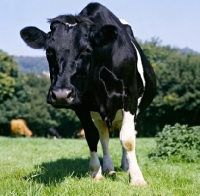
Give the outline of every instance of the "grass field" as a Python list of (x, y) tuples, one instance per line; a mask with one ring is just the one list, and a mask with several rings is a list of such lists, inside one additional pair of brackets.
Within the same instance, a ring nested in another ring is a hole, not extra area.
[[(23, 196), (48, 196), (59, 196), (63, 195), (70, 196), (128, 196), (128, 195), (135, 196), (200, 196), (200, 165), (193, 163), (175, 163), (167, 161), (160, 161), (154, 162), (150, 160), (147, 155), (150, 149), (155, 147), (155, 139), (137, 139), (137, 155), (138, 161), (146, 181), (148, 182), (148, 186), (144, 187), (134, 187), (130, 186), (128, 176), (126, 172), (121, 171), (120, 167), (121, 153), (121, 147), (118, 139), (110, 139), (110, 150), (117, 173), (115, 177), (111, 178), (104, 175), (104, 179), (99, 182), (94, 181), (88, 174), (89, 151), (85, 140), (66, 139), (58, 140), (51, 140), (43, 138), (12, 138), (0, 137), (0, 196), (10, 196), (14, 195)], [(102, 152), (99, 144), (98, 150), (101, 161), (102, 159)]]

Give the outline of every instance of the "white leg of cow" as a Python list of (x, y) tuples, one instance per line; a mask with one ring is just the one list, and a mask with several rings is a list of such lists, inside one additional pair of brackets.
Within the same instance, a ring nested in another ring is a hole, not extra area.
[(136, 139), (134, 121), (134, 115), (133, 115), (129, 112), (127, 112), (123, 111), (123, 119), (122, 126), (120, 134), (120, 140), (123, 147), (126, 150), (127, 154), (127, 158), (129, 165), (129, 171), (131, 183), (131, 185), (141, 186), (147, 184), (143, 177), (142, 173), (138, 165), (135, 152), (136, 143), (135, 141)]
[(100, 163), (97, 152), (91, 152), (90, 150), (90, 157), (89, 168), (91, 176), (96, 180), (101, 180), (103, 178), (102, 173), (102, 171)]
[[(122, 146), (122, 153), (121, 168), (125, 171), (129, 171), (129, 163), (127, 157), (127, 152)], [(135, 136), (137, 133), (137, 131), (135, 131)]]
[(99, 132), (101, 145), (102, 145), (103, 155), (103, 171), (107, 173), (107, 174), (111, 174), (114, 173), (114, 168), (111, 157), (110, 156), (108, 145), (109, 145), (109, 132), (107, 126), (105, 122), (101, 120), (94, 120), (95, 125), (97, 128)]

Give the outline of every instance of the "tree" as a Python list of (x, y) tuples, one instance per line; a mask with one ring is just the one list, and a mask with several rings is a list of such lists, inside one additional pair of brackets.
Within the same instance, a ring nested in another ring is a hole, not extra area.
[(75, 132), (79, 131), (81, 128), (80, 122), (74, 113), (70, 110), (58, 110), (54, 108), (46, 103), (46, 94), (47, 94), (50, 82), (48, 77), (44, 76), (38, 76), (34, 73), (22, 74), (18, 74), (18, 68), (17, 64), (13, 59), (13, 57), (8, 55), (0, 49), (0, 135), (10, 135), (10, 121), (15, 118), (21, 118), (25, 119), (30, 129), (38, 136), (43, 136), (46, 134), (46, 130), (51, 127), (55, 127), (60, 130), (63, 136), (68, 137), (74, 136)]
[(156, 95), (152, 103), (142, 115), (138, 117), (138, 130), (140, 135), (147, 136), (154, 136), (157, 132), (161, 131), (165, 124), (175, 125), (175, 123), (186, 124), (191, 126), (195, 125), (199, 125), (200, 121), (199, 119), (200, 113), (200, 82), (199, 78), (200, 72), (200, 55), (190, 53), (186, 55), (182, 53), (177, 49), (172, 48), (168, 46), (161, 46), (159, 40), (153, 39), (152, 41), (141, 44), (144, 51), (149, 58), (151, 63), (154, 68), (156, 74), (157, 82), (157, 90)]
[(6, 53), (1, 50), (0, 51), (0, 103), (1, 103), (9, 97), (12, 97), (14, 92), (15, 80), (17, 76), (18, 72), (18, 70), (17, 63), (14, 61), (12, 56), (10, 56)]

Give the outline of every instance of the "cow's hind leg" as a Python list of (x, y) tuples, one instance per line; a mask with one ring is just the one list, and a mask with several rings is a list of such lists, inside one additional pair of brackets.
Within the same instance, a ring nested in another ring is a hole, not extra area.
[(115, 173), (114, 170), (114, 168), (111, 157), (110, 156), (108, 145), (109, 143), (109, 132), (107, 126), (107, 125), (104, 121), (100, 120), (94, 120), (95, 125), (97, 128), (99, 132), (100, 138), (101, 143), (103, 152), (103, 171), (107, 173), (107, 174), (111, 174)]
[(123, 118), (122, 127), (120, 133), (120, 140), (123, 147), (126, 152), (127, 156), (128, 163), (129, 167), (129, 171), (131, 183), (131, 185), (142, 186), (147, 184), (143, 177), (142, 173), (138, 165), (135, 152), (136, 142), (135, 143), (136, 138), (135, 134), (134, 115), (133, 115), (129, 112), (123, 111)]
[(127, 159), (127, 152), (122, 146), (122, 155), (121, 166), (122, 170), (127, 171), (129, 171), (129, 163)]
[(89, 168), (91, 176), (96, 180), (99, 180), (103, 178), (102, 175), (102, 171), (100, 163), (97, 152), (97, 146), (99, 139), (99, 135), (98, 131), (93, 122), (90, 116), (90, 112), (85, 110), (81, 108), (79, 110), (75, 110), (76, 113), (80, 120), (85, 131), (85, 135), (90, 151), (90, 157)]

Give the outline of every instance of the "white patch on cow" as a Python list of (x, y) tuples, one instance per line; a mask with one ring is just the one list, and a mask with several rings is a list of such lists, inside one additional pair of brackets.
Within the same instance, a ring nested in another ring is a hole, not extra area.
[[(91, 111), (90, 114), (92, 119), (95, 120), (102, 120), (102, 118), (98, 112), (95, 112)], [(114, 122), (120, 120), (122, 120), (123, 116), (122, 114), (122, 110), (121, 109), (117, 111), (115, 118), (113, 121)]]
[[(110, 174), (114, 173), (114, 168), (111, 157), (109, 151), (109, 131), (106, 124), (102, 119), (99, 113), (97, 112), (90, 112), (91, 118), (93, 119), (94, 123), (97, 128), (99, 132), (101, 145), (102, 145), (103, 157), (103, 171), (108, 172), (106, 173)], [(118, 110), (116, 114), (115, 119), (113, 120), (111, 129), (119, 128), (120, 130), (121, 126), (122, 117), (122, 110)]]
[(122, 24), (131, 26), (128, 22), (123, 19), (120, 19), (120, 21)]
[(91, 176), (96, 180), (101, 180), (103, 178), (102, 173), (101, 167), (97, 152), (91, 152), (90, 150), (90, 159), (89, 168)]
[[(137, 68), (142, 80), (144, 89), (145, 89), (145, 85), (144, 72), (143, 68), (140, 54), (137, 48), (133, 42), (134, 41), (131, 41), (136, 50), (138, 62), (137, 60)], [(131, 25), (126, 21), (122, 19), (120, 19), (120, 22), (125, 25), (129, 25), (131, 28)], [(139, 106), (143, 96), (143, 93), (142, 95), (139, 99), (138, 97), (138, 103), (137, 105)], [(139, 108), (137, 108), (136, 116), (139, 112)]]
[(90, 111), (91, 118), (94, 120), (102, 120), (102, 119), (99, 113), (97, 112)]
[(64, 23), (70, 27), (72, 27), (78, 24), (76, 23), (72, 24), (68, 23)]
[(136, 141), (135, 143), (136, 138), (135, 134), (134, 117), (130, 112), (125, 112), (123, 109), (123, 116), (122, 127), (120, 133), (120, 140), (123, 147), (125, 149), (129, 167), (129, 172), (131, 179), (131, 185), (138, 185), (138, 186), (147, 184), (144, 179), (141, 171), (138, 165), (135, 152)]
[(111, 157), (110, 156), (108, 145), (109, 145), (109, 131), (105, 122), (101, 120), (93, 120), (95, 125), (97, 128), (99, 132), (101, 144), (102, 145), (103, 157), (103, 171), (109, 174), (112, 174), (114, 172), (114, 168)]
[[(143, 92), (144, 92), (145, 88), (145, 83), (144, 72), (141, 58), (140, 54), (137, 48), (133, 42), (134, 41), (131, 41), (136, 50), (137, 56), (137, 68), (139, 73), (142, 80), (143, 85), (144, 89), (143, 87)], [(143, 93), (142, 95), (139, 99), (138, 97), (138, 106), (139, 106), (144, 93)], [(138, 107), (136, 115), (137, 114), (139, 113), (139, 108)]]

